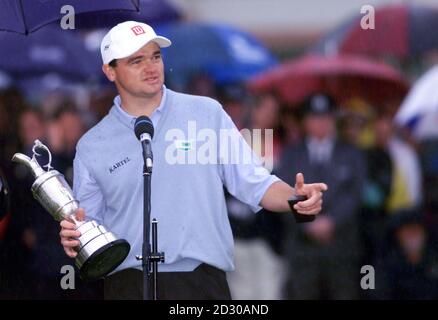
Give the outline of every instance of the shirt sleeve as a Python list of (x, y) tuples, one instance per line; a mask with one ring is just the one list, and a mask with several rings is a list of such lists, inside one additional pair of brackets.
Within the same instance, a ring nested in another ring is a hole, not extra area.
[(228, 192), (241, 201), (249, 205), (255, 213), (262, 209), (260, 203), (265, 193), (272, 184), (281, 180), (272, 174), (262, 165), (262, 161), (253, 151), (226, 112), (222, 109), (221, 116), (221, 122), (218, 147), (219, 147), (218, 154), (220, 166), (220, 174), (222, 181)]
[(105, 205), (103, 195), (99, 186), (80, 157), (77, 153), (73, 163), (74, 176), (73, 181), (73, 191), (76, 198), (79, 202), (80, 207), (84, 208), (86, 217), (95, 220), (99, 223), (103, 223), (103, 219), (102, 215)]

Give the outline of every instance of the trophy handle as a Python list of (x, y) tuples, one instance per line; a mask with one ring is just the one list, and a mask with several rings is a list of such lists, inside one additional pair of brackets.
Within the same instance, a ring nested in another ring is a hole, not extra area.
[(36, 161), (36, 160), (35, 156), (42, 156), (35, 150), (40, 149), (42, 149), (47, 152), (49, 159), (47, 164), (42, 167), (47, 167), (47, 171), (51, 171), (49, 170), (54, 169), (51, 165), (52, 161), (52, 156), (50, 151), (47, 146), (42, 143), (39, 139), (37, 139), (34, 141), (34, 145), (32, 149), (33, 155), (32, 160)]
[(42, 149), (47, 152), (49, 159), (48, 163), (42, 167), (47, 167), (47, 172), (54, 168), (51, 166), (52, 160), (52, 156), (50, 151), (47, 146), (44, 145), (40, 140), (36, 139), (32, 148), (32, 152), (33, 154), (31, 158), (24, 154), (20, 153), (15, 153), (12, 158), (12, 161), (19, 163), (29, 168), (35, 179), (43, 175), (46, 171), (42, 169), (35, 156), (41, 156), (41, 154), (37, 152), (37, 149)]

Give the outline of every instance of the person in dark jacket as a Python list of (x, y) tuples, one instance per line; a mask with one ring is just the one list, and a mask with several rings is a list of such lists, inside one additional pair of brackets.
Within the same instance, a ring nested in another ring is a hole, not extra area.
[(408, 300), (413, 300), (438, 299), (438, 253), (429, 236), (429, 232), (424, 222), (423, 216), (417, 208), (399, 210), (391, 216), (388, 223), (388, 234), (389, 246), (388, 250), (376, 268), (376, 297), (385, 299)]
[(316, 94), (306, 99), (302, 106), (304, 131), (306, 136), (301, 143), (286, 148), (282, 157), (278, 175), (290, 183), (295, 179), (290, 172), (301, 171), (312, 181), (323, 181), (331, 186), (325, 198), (323, 211), (319, 217), (310, 223), (296, 224), (292, 218), (288, 220), (291, 230), (287, 233), (286, 250), (290, 268), (289, 278), (285, 288), (285, 296), (289, 299), (354, 299), (358, 297), (358, 293), (360, 269), (358, 263), (360, 248), (358, 238), (358, 226), (357, 219), (366, 169), (364, 156), (359, 149), (338, 139), (336, 129), (336, 105), (332, 98), (326, 95)]

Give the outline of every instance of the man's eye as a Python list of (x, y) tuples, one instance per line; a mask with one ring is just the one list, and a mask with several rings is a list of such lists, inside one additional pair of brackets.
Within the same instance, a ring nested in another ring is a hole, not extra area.
[(154, 60), (160, 60), (161, 58), (161, 54), (158, 54), (154, 56)]
[(141, 63), (142, 59), (138, 58), (136, 59), (131, 61), (130, 64), (132, 65), (136, 65), (140, 63)]

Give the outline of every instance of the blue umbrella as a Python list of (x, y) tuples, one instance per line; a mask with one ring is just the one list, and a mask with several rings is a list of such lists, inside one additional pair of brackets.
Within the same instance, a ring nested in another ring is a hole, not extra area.
[(112, 10), (139, 10), (139, 0), (71, 0), (68, 1), (64, 0), (0, 0), (0, 30), (8, 31), (27, 34), (37, 30), (43, 26), (55, 21), (60, 20), (65, 14), (61, 13), (61, 8), (66, 5), (73, 6), (75, 14), (90, 12)]
[(163, 50), (167, 80), (184, 85), (194, 75), (201, 73), (208, 74), (218, 85), (241, 82), (276, 65), (277, 61), (267, 48), (249, 34), (227, 25), (194, 23), (189, 24), (177, 23), (163, 26), (156, 29), (158, 33), (169, 38), (172, 42), (172, 46)]
[(154, 25), (179, 20), (182, 16), (181, 12), (174, 6), (165, 0), (139, 0), (139, 12), (116, 11), (100, 12), (96, 12), (78, 15), (75, 22), (78, 29), (110, 28), (119, 23), (130, 20), (139, 21)]
[(14, 33), (0, 33), (0, 70), (15, 78), (31, 77), (43, 75), (49, 73), (54, 73), (62, 76), (67, 79), (82, 81), (99, 74), (101, 63), (98, 56), (90, 52), (86, 49), (84, 44), (76, 34), (71, 31), (65, 31), (59, 28), (48, 27), (27, 36)]

